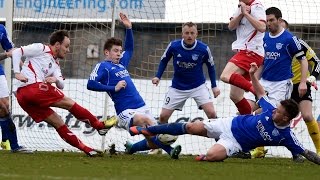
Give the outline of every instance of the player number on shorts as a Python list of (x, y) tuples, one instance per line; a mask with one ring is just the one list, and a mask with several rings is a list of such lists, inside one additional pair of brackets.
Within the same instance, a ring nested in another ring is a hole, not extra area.
[(165, 105), (167, 105), (170, 101), (170, 97), (166, 97), (165, 100)]

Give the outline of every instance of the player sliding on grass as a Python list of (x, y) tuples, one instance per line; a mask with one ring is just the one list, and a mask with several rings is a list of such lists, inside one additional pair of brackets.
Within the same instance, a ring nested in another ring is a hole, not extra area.
[(196, 160), (203, 161), (221, 161), (235, 153), (242, 152), (247, 152), (259, 146), (284, 146), (290, 150), (294, 156), (300, 154), (309, 160), (320, 165), (320, 156), (313, 152), (304, 148), (298, 141), (290, 127), (291, 120), (298, 115), (299, 111), (298, 105), (294, 100), (289, 99), (281, 101), (277, 107), (270, 102), (263, 88), (254, 74), (257, 71), (258, 67), (256, 63), (252, 63), (249, 72), (255, 92), (259, 99), (258, 103), (262, 108), (262, 113), (257, 115), (241, 115), (234, 117), (226, 118), (210, 119), (202, 121), (198, 121), (191, 123), (174, 123), (146, 128), (138, 127), (133, 127), (129, 129), (132, 134), (139, 134), (152, 135), (165, 133), (175, 135), (190, 134), (203, 136), (218, 139), (217, 143), (212, 146), (205, 155), (196, 156)]
[[(15, 78), (20, 81), (16, 94), (17, 99), (19, 104), (28, 114), (37, 123), (44, 121), (53, 126), (56, 130), (62, 139), (71, 145), (83, 151), (89, 156), (98, 156), (103, 153), (85, 145), (69, 130), (67, 126), (58, 114), (50, 108), (52, 107), (56, 107), (68, 110), (70, 113), (78, 119), (89, 124), (98, 131), (104, 129), (112, 127), (116, 123), (116, 119), (109, 119), (101, 122), (86, 109), (81, 106), (71, 99), (65, 96), (60, 89), (64, 89), (64, 79), (62, 75), (59, 63), (59, 59), (63, 59), (69, 51), (70, 43), (69, 35), (67, 31), (61, 30), (52, 33), (49, 40), (49, 45), (45, 45), (41, 43), (36, 43), (16, 49), (12, 52), (13, 68), (15, 74)], [(22, 56), (27, 57), (20, 71), (20, 61)]]
[[(104, 47), (105, 60), (98, 63), (93, 70), (88, 81), (87, 86), (88, 89), (94, 91), (107, 92), (111, 99), (113, 100), (115, 109), (118, 117), (118, 127), (128, 130), (132, 126), (152, 126), (157, 124), (157, 122), (137, 90), (127, 70), (133, 53), (133, 39), (132, 24), (125, 14), (120, 13), (120, 19), (126, 28), (126, 36), (124, 50), (122, 48), (122, 39), (111, 38), (106, 41)], [(168, 145), (164, 145), (158, 140), (156, 136), (150, 137), (146, 136), (146, 139), (143, 140), (134, 144), (128, 142), (125, 144), (127, 153), (132, 154), (138, 151), (143, 151), (152, 149), (161, 148), (167, 152), (173, 159), (177, 159), (179, 154), (181, 151), (181, 146), (179, 145), (174, 148)]]

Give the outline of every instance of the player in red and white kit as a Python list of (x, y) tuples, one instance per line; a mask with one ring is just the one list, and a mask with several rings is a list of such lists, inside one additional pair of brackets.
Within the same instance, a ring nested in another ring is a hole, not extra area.
[(233, 15), (230, 19), (230, 22), (228, 26), (229, 30), (236, 30), (237, 39), (233, 42), (232, 47), (233, 51), (237, 52), (229, 61), (226, 66), (222, 73), (220, 78), (223, 82), (231, 84), (230, 98), (234, 102), (237, 107), (240, 114), (251, 114), (251, 108), (247, 100), (243, 97), (244, 91), (249, 91), (255, 93), (252, 85), (250, 82), (250, 77), (248, 72), (250, 68), (250, 64), (254, 62), (260, 67), (263, 62), (264, 52), (263, 41), (264, 33), (266, 29), (266, 15), (264, 7), (259, 0), (240, 0), (237, 11)]
[[(86, 109), (81, 106), (71, 99), (65, 96), (60, 89), (64, 88), (64, 81), (59, 64), (59, 59), (63, 59), (69, 51), (70, 41), (68, 32), (64, 30), (59, 30), (51, 34), (49, 41), (49, 45), (45, 45), (40, 43), (36, 43), (16, 49), (12, 52), (13, 66), (15, 76), (20, 82), (16, 94), (17, 100), (20, 105), (33, 119), (37, 123), (44, 121), (53, 126), (56, 130), (62, 139), (71, 145), (83, 151), (89, 156), (98, 156), (103, 153), (85, 145), (71, 132), (58, 114), (49, 107), (58, 107), (67, 110), (78, 119), (89, 124), (99, 132), (111, 127), (116, 124), (116, 119), (112, 118), (101, 122)], [(22, 56), (27, 57), (21, 69), (20, 68), (20, 60)]]

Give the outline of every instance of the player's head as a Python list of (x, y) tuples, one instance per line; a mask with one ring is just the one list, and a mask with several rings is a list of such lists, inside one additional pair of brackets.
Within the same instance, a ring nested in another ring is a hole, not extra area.
[(289, 29), (289, 25), (287, 21), (284, 19), (282, 19), (282, 21), (280, 23), (283, 28), (288, 29)]
[(114, 63), (119, 63), (120, 59), (122, 56), (122, 40), (117, 38), (110, 38), (105, 42), (104, 47), (104, 53), (108, 61), (109, 60), (110, 60)]
[(249, 2), (253, 0), (238, 0), (246, 4), (247, 4), (251, 3)]
[(299, 107), (297, 103), (293, 100), (292, 99), (288, 99), (286, 100), (282, 100), (279, 105), (278, 103), (277, 109), (273, 110), (272, 117), (272, 118), (276, 125), (281, 126), (286, 126), (290, 124), (291, 120), (297, 116), (299, 112)]
[(63, 59), (69, 51), (70, 44), (70, 40), (68, 31), (64, 30), (59, 30), (52, 33), (49, 38), (49, 43), (53, 52), (53, 54), (55, 57)]
[(278, 34), (282, 29), (281, 23), (282, 19), (282, 15), (281, 10), (275, 7), (271, 7), (266, 10), (267, 24), (267, 26), (269, 30), (270, 33), (274, 35)]
[(182, 27), (182, 36), (184, 43), (188, 45), (192, 45), (195, 41), (197, 37), (198, 33), (197, 29), (197, 25), (195, 23), (191, 22), (186, 22), (188, 23), (184, 23)]

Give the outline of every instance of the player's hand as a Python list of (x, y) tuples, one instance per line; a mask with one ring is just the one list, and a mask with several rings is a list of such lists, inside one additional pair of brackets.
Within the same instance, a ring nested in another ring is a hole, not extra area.
[(9, 50), (11, 51), (5, 52), (7, 56), (8, 57), (12, 57), (12, 53), (14, 49), (15, 50), (17, 48), (13, 48), (11, 49)]
[(115, 91), (117, 92), (121, 90), (121, 89), (126, 87), (127, 84), (126, 84), (125, 80), (120, 80), (122, 81), (119, 81), (115, 87)]
[(298, 88), (299, 96), (299, 97), (303, 97), (306, 93), (307, 91), (307, 87), (306, 83), (300, 83)]
[(15, 78), (20, 81), (25, 83), (29, 81), (28, 80), (25, 76), (20, 73), (15, 73)]
[(250, 64), (249, 74), (253, 75), (258, 69), (258, 67), (256, 63), (254, 62)]
[(119, 13), (120, 19), (120, 20), (124, 25), (127, 29), (131, 29), (132, 28), (132, 24), (130, 20), (128, 18), (124, 13)]
[(212, 91), (215, 99), (216, 98), (220, 95), (220, 89), (218, 87), (214, 87), (213, 89), (212, 87)]
[(157, 77), (155, 77), (152, 79), (152, 83), (156, 85), (157, 87), (158, 85), (160, 81), (161, 80)]
[(57, 82), (57, 78), (55, 77), (46, 77), (45, 80), (46, 83), (51, 83), (49, 84), (56, 83)]
[(311, 76), (308, 77), (307, 80), (308, 83), (316, 89), (314, 90), (318, 90), (318, 89), (316, 81), (316, 78), (315, 77), (311, 75)]
[(243, 14), (249, 14), (250, 12), (250, 6), (247, 6), (244, 2), (240, 1), (238, 5), (238, 7), (240, 7), (242, 15)]

